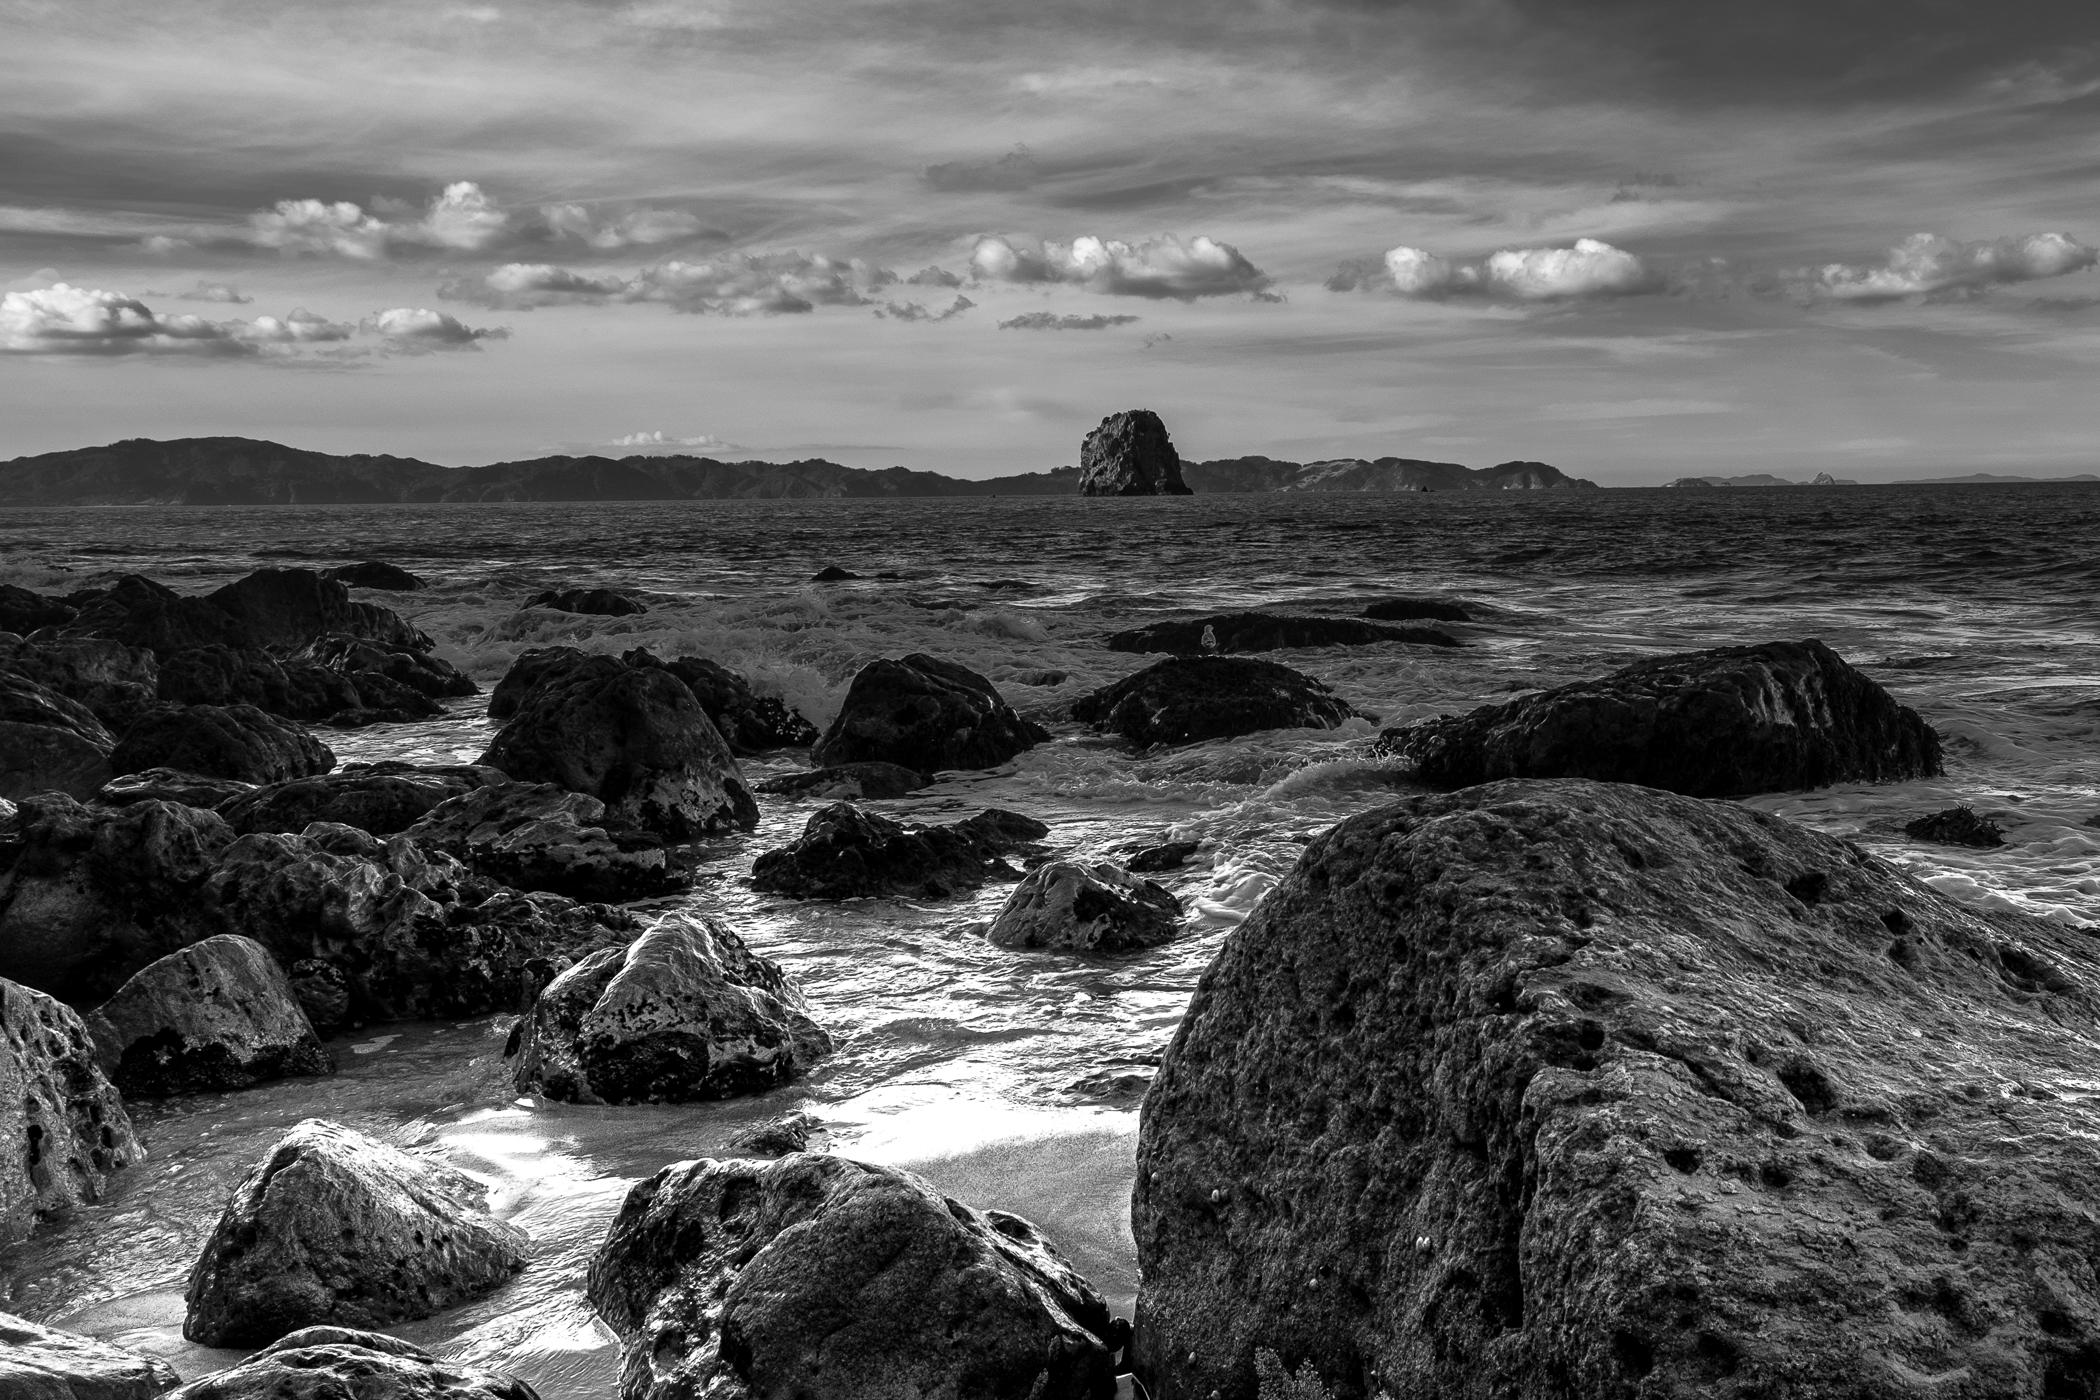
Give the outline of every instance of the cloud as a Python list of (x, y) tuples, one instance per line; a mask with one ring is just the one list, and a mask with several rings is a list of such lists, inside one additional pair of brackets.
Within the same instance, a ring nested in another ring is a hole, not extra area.
[(939, 322), (955, 318), (976, 305), (966, 297), (958, 295), (947, 309), (937, 313), (932, 312), (924, 304), (889, 302), (874, 312), (875, 317), (894, 319), (912, 322)]
[(930, 266), (902, 280), (908, 285), (953, 288), (961, 286), (963, 281), (961, 277), (937, 266)]
[(146, 292), (150, 296), (168, 296), (174, 299), (239, 305), (252, 303), (253, 298), (242, 294), (232, 284), (212, 282), (200, 279), (192, 289), (175, 293)]
[(625, 449), (634, 455), (661, 455), (669, 453), (680, 453), (696, 448), (708, 453), (745, 450), (738, 445), (712, 434), (704, 434), (688, 437), (676, 437), (660, 431), (640, 431), (616, 437), (604, 446)]
[(272, 209), (251, 214), (247, 238), (253, 244), (295, 255), (330, 255), (365, 261), (384, 259), (399, 245), (458, 252), (483, 252), (514, 233), (512, 221), (475, 182), (461, 181), (449, 185), (430, 202), (420, 219), (400, 221), (385, 219), (350, 202), (327, 203), (316, 199), (280, 200)]
[(1933, 234), (1917, 232), (1890, 249), (1883, 263), (1871, 267), (1831, 263), (1812, 274), (1807, 284), (1811, 294), (1836, 300), (1869, 303), (1943, 293), (1973, 292), (1989, 286), (2063, 276), (2094, 267), (2100, 252), (2060, 233), (2040, 233), (1963, 243)]
[(926, 167), (921, 178), (929, 188), (946, 192), (1013, 192), (1031, 188), (1040, 177), (1034, 158), (1025, 146), (1018, 146), (996, 161), (942, 163)]
[(630, 211), (613, 222), (601, 223), (594, 221), (589, 211), (578, 204), (546, 205), (539, 211), (547, 229), (558, 237), (581, 240), (593, 248), (610, 251), (635, 246), (650, 246), (687, 240), (708, 232), (697, 215), (682, 210), (643, 208)]
[(480, 341), (507, 339), (510, 333), (507, 328), (471, 328), (448, 314), (427, 309), (402, 307), (381, 311), (361, 322), (359, 328), (362, 332), (382, 337), (389, 353), (417, 353), (442, 350), (478, 350)]
[(1437, 299), (1469, 295), (1524, 301), (1558, 301), (1635, 294), (1661, 290), (1662, 284), (1637, 256), (1597, 239), (1581, 238), (1568, 248), (1508, 248), (1474, 261), (1452, 261), (1418, 248), (1404, 245), (1390, 249), (1376, 265), (1366, 259), (1342, 264), (1325, 285), (1332, 291), (1382, 290), (1411, 299)]
[(191, 315), (163, 316), (123, 293), (75, 287), (62, 282), (44, 289), (10, 292), (0, 299), (0, 352), (71, 355), (174, 354), (200, 356), (235, 356), (254, 353), (253, 347), (237, 336), (232, 327)]
[(684, 312), (741, 315), (809, 312), (817, 305), (866, 305), (868, 291), (897, 281), (895, 274), (857, 259), (841, 261), (798, 252), (730, 254), (704, 261), (670, 260), (640, 269), (631, 277), (591, 276), (548, 264), (508, 263), (478, 278), (454, 278), (439, 285), (439, 297), (500, 309), (529, 309), (546, 305), (616, 302), (658, 302)]
[(1142, 318), (1134, 315), (1069, 315), (1059, 316), (1050, 312), (1042, 311), (1020, 315), (997, 323), (1000, 329), (1057, 330), (1098, 330), (1135, 323)]
[(242, 339), (254, 343), (289, 345), (347, 341), (359, 327), (347, 322), (333, 322), (299, 307), (283, 319), (267, 316), (257, 317), (235, 333)]
[(443, 299), (463, 301), (492, 308), (529, 309), (550, 305), (599, 302), (626, 297), (632, 283), (618, 276), (594, 277), (549, 264), (508, 263), (481, 276), (449, 279), (439, 285), (437, 293)]
[(982, 280), (1016, 283), (1067, 283), (1111, 295), (1182, 299), (1261, 291), (1271, 279), (1231, 246), (1201, 235), (1186, 243), (1171, 234), (1135, 244), (1084, 236), (1065, 246), (1055, 243), (1032, 244), (997, 236), (980, 237), (970, 258), (973, 275)]

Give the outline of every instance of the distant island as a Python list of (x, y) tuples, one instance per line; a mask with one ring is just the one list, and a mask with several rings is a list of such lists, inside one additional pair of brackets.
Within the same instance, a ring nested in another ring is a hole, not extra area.
[[(1858, 486), (1864, 484), (1856, 480), (1837, 478), (1825, 472), (1806, 482), (1787, 479), (1768, 474), (1752, 474), (1729, 477), (1717, 476), (1682, 477), (1668, 483), (1668, 487), (1683, 489), (1735, 487)], [(2081, 483), (2100, 482), (2100, 476), (2092, 473), (2050, 477), (1973, 473), (1964, 475), (1929, 478), (1911, 478), (1878, 484), (1891, 485), (2004, 484), (2015, 483)]]
[[(657, 455), (614, 457), (558, 455), (478, 467), (446, 467), (401, 456), (321, 454), (245, 438), (130, 439), (103, 446), (22, 457), (0, 464), (0, 506), (334, 504), (1040, 496), (1078, 495), (1079, 467), (974, 481), (897, 467), (869, 471), (814, 458), (784, 463)], [(1515, 461), (1485, 468), (1393, 457), (1296, 463), (1256, 456), (1183, 464), (1184, 479), (1195, 493), (1381, 493), (1484, 490), (1595, 489), (1595, 484), (1539, 462)]]

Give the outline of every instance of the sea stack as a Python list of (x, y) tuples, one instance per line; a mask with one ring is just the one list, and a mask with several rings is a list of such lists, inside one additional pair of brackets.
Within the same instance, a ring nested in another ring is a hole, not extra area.
[(1138, 496), (1194, 494), (1182, 477), (1180, 460), (1160, 416), (1150, 410), (1138, 409), (1110, 415), (1084, 439), (1081, 451), (1079, 493), (1084, 496)]

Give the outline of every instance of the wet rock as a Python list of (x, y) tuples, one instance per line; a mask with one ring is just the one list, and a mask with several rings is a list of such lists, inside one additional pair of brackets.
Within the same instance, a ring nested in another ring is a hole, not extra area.
[(73, 621), (78, 611), (61, 599), (41, 595), (16, 585), (0, 584), (0, 631), (24, 636), (45, 627), (61, 627)]
[(363, 707), (358, 687), (347, 677), (312, 663), (283, 660), (259, 649), (214, 645), (174, 652), (161, 659), (158, 697), (167, 702), (189, 705), (252, 705), (276, 716), (312, 723)]
[(591, 654), (572, 647), (558, 646), (529, 649), (519, 654), (491, 692), (487, 713), (491, 719), (505, 719), (515, 714), (526, 696), (544, 680), (571, 670), (585, 662)]
[(1475, 620), (1467, 607), (1453, 601), (1430, 597), (1397, 597), (1373, 601), (1362, 610), (1362, 617), (1383, 621), (1433, 620), (1459, 622), (1471, 622)]
[(233, 1090), (289, 1076), (332, 1074), (334, 1059), (321, 1045), (283, 969), (262, 945), (245, 938), (218, 935), (169, 954), (139, 971), (87, 1018), (100, 1064), (124, 1093), (144, 1095)]
[(1139, 873), (1159, 873), (1181, 868), (1201, 849), (1201, 840), (1163, 842), (1136, 850), (1127, 860), (1127, 869)]
[(754, 755), (786, 747), (806, 747), (818, 742), (818, 730), (779, 697), (759, 695), (744, 677), (702, 657), (682, 657), (663, 662), (639, 647), (620, 658), (627, 665), (658, 667), (671, 673), (687, 685), (734, 753)]
[(466, 793), (511, 782), (497, 769), (468, 765), (422, 767), (390, 760), (368, 764), (352, 764), (320, 776), (298, 778), (251, 789), (219, 804), (219, 812), (236, 832), (302, 832), (313, 822), (334, 822), (356, 827), (380, 837), (408, 830), (440, 804)]
[(1300, 617), (1254, 612), (1208, 616), (1180, 622), (1163, 622), (1112, 634), (1104, 641), (1110, 650), (1134, 653), (1164, 653), (1186, 656), (1249, 653), (1294, 648), (1368, 645), (1390, 641), (1453, 648), (1461, 644), (1449, 634), (1436, 628), (1395, 626), (1349, 618)]
[(1237, 657), (1172, 657), (1077, 699), (1071, 710), (1074, 718), (1103, 732), (1116, 734), (1140, 746), (1184, 744), (1280, 728), (1336, 728), (1356, 713), (1323, 682), (1277, 663)]
[(210, 778), (172, 768), (156, 767), (114, 777), (94, 794), (93, 802), (106, 806), (126, 806), (145, 801), (166, 801), (203, 809), (216, 809), (220, 805), (258, 790), (254, 784), (228, 779)]
[(1697, 796), (1716, 797), (1818, 788), (1841, 782), (1902, 780), (1941, 773), (1940, 741), (1931, 726), (1817, 640), (1714, 649), (1642, 661), (1608, 676), (1384, 732), (1381, 750), (1415, 763), (1417, 779), (1432, 786), (1455, 787), (1512, 777), (1580, 777), (1639, 784)]
[(1157, 1400), (1252, 1398), (1251, 1351), (1264, 1345), (1336, 1386), (1435, 1396), (1787, 1395), (1802, 1400), (1920, 1394), (1919, 1375), (1954, 1376), (1975, 1396), (2078, 1394), (2100, 1334), (2100, 1291), (2081, 1264), (2100, 1248), (2100, 1106), (2081, 1092), (2096, 1048), (2100, 955), (2078, 929), (1960, 906), (1853, 845), (1755, 811), (1623, 783), (1509, 781), (1405, 800), (1349, 819), (1321, 836), (1206, 971), (1143, 1108), (1132, 1219), (1142, 1274), (1134, 1354), (1138, 1378)]
[(351, 602), (346, 584), (300, 568), (264, 568), (215, 591), (205, 600), (237, 620), (245, 645), (296, 650), (329, 635), (338, 633), (396, 647), (428, 652), (435, 643), (390, 609), (375, 604)]
[(1070, 679), (1071, 672), (1055, 669), (1033, 669), (1016, 673), (1010, 678), (1017, 683), (1034, 687), (1055, 687)]
[(52, 791), (83, 798), (91, 795), (112, 777), (110, 755), (115, 741), (99, 720), (84, 706), (12, 672), (0, 671), (0, 798), (17, 800)]
[(298, 724), (267, 713), (251, 705), (217, 706), (158, 704), (122, 733), (109, 757), (112, 773), (119, 775), (155, 768), (175, 768), (204, 776), (264, 784), (326, 773), (335, 766), (334, 753)]
[(389, 1335), (321, 1325), (290, 1333), (235, 1366), (193, 1382), (170, 1396), (167, 1400), (539, 1400), (535, 1390), (524, 1381), (479, 1367), (443, 1361), (410, 1343)]
[(689, 689), (665, 670), (627, 667), (610, 657), (591, 657), (535, 686), (480, 760), (522, 782), (548, 782), (601, 799), (611, 820), (677, 841), (728, 829), (751, 830), (757, 823), (757, 807), (728, 748)]
[(1083, 439), (1080, 457), (1079, 494), (1085, 496), (1193, 495), (1183, 479), (1179, 457), (1159, 416), (1150, 410), (1137, 409), (1110, 415)]
[(753, 864), (752, 885), (757, 891), (801, 898), (842, 899), (865, 897), (939, 898), (978, 887), (991, 878), (1017, 879), (1020, 874), (1003, 859), (1048, 835), (1048, 826), (1016, 813), (989, 809), (961, 822), (944, 825), (908, 825), (840, 801), (811, 815), (801, 836), (789, 845), (762, 853)]
[(988, 679), (955, 663), (917, 652), (899, 660), (881, 659), (868, 663), (855, 675), (838, 715), (812, 753), (820, 767), (871, 761), (892, 763), (924, 773), (997, 767), (1050, 736), (1041, 726), (1017, 716)]
[(241, 649), (252, 645), (240, 620), (203, 597), (180, 594), (140, 575), (124, 575), (108, 587), (82, 591), (67, 598), (77, 615), (63, 629), (69, 635), (102, 637), (149, 650), (163, 661), (177, 652), (218, 645)]
[(100, 1198), (114, 1173), (144, 1157), (117, 1091), (97, 1067), (93, 1044), (79, 1016), (57, 1000), (34, 989), (0, 977), (0, 1244), (25, 1238), (38, 1220)]
[(423, 1317), (485, 1294), (524, 1267), (525, 1232), (485, 1214), (483, 1188), (462, 1173), (429, 1158), (419, 1158), (335, 1123), (309, 1118), (281, 1138), (236, 1189), (188, 1279), (184, 1337), (208, 1346), (257, 1346), (306, 1326), (376, 1327)]
[(572, 589), (548, 590), (528, 598), (522, 606), (529, 608), (542, 608), (582, 615), (623, 616), (644, 614), (648, 609), (635, 599), (609, 589)]
[(891, 763), (864, 762), (844, 764), (784, 775), (759, 782), (755, 790), (761, 794), (841, 801), (876, 800), (900, 797), (932, 785), (927, 775)]
[(773, 1158), (810, 1150), (813, 1143), (821, 1144), (828, 1134), (821, 1121), (810, 1113), (797, 1111), (753, 1124), (732, 1135), (727, 1144), (732, 1155), (748, 1157)]
[(353, 564), (333, 567), (322, 572), (322, 578), (340, 582), (351, 587), (360, 587), (386, 591), (418, 591), (428, 587), (426, 581), (406, 569), (380, 561), (363, 561)]
[(42, 686), (47, 690), (83, 705), (114, 733), (122, 730), (157, 699), (158, 671), (152, 652), (103, 639), (57, 637), (28, 641), (0, 633), (0, 672), (9, 672)]
[(1143, 1099), (1157, 1074), (1161, 1057), (1157, 1054), (1115, 1058), (1105, 1065), (1064, 1086), (1064, 1093), (1073, 1099), (1124, 1107), (1133, 1106)]
[(662, 838), (632, 828), (609, 827), (604, 802), (548, 784), (515, 782), (466, 792), (435, 807), (406, 832), (421, 848), (449, 853), (479, 874), (521, 890), (549, 891), (579, 899), (615, 902), (653, 897), (684, 888), (690, 881), (683, 867), (671, 861)]
[(1904, 828), (1905, 834), (1915, 839), (1941, 844), (1988, 848), (2002, 847), (2005, 843), (2003, 828), (1993, 819), (1980, 816), (1970, 807), (1959, 806), (1910, 821)]
[(797, 1077), (832, 1048), (828, 1035), (810, 1018), (800, 991), (773, 961), (752, 954), (735, 932), (718, 920), (675, 915), (664, 918), (625, 949), (600, 951), (564, 972), (543, 990), (525, 1023), (514, 1080), (519, 1092), (583, 1103), (682, 1102), (725, 1098), (764, 1091)]
[(1016, 1216), (972, 1209), (902, 1171), (804, 1152), (770, 1163), (731, 1160), (676, 1163), (633, 1187), (590, 1269), (587, 1296), (623, 1343), (620, 1400), (664, 1400), (693, 1395), (794, 1395), (825, 1400), (881, 1395), (972, 1396), (992, 1400), (1108, 1400), (1115, 1392), (1113, 1357), (1118, 1331), (1102, 1298), (1032, 1225)]
[[(410, 647), (375, 642), (342, 634), (333, 634), (317, 639), (287, 659), (287, 668), (315, 667), (342, 677), (353, 687), (357, 698), (355, 709), (380, 717), (386, 722), (405, 722), (443, 714), (442, 699), (477, 695), (479, 686), (448, 662)], [(345, 720), (331, 716), (332, 721), (341, 725)]]
[(832, 582), (857, 580), (862, 576), (835, 565), (827, 565), (811, 577), (813, 582)]
[(354, 1024), (351, 1006), (351, 986), (347, 975), (334, 963), (318, 958), (306, 958), (293, 963), (288, 970), (288, 985), (318, 1037), (327, 1038)]
[(15, 1400), (149, 1400), (181, 1384), (179, 1375), (164, 1361), (83, 1336), (46, 1327), (8, 1313), (0, 1313), (0, 1394)]
[(1051, 861), (1031, 871), (1014, 890), (987, 930), (986, 939), (996, 946), (1013, 949), (1047, 949), (1093, 953), (1117, 953), (1154, 947), (1174, 939), (1182, 912), (1179, 900), (1163, 887), (1112, 864)]

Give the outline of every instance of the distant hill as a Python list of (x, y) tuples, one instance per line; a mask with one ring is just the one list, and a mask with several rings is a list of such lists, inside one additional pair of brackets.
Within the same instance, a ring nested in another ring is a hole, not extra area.
[(2100, 482), (2100, 475), (2089, 473), (2067, 476), (2043, 477), (2019, 475), (2004, 475), (1984, 473), (1973, 473), (1965, 475), (1923, 479), (1910, 479), (1889, 484), (1994, 484), (2017, 483), (2094, 482)]
[[(15, 506), (132, 505), (367, 504), (514, 501), (633, 501), (706, 499), (970, 497), (1077, 494), (1077, 468), (972, 481), (902, 468), (858, 469), (819, 459), (782, 463), (649, 454), (618, 458), (562, 455), (456, 469), (398, 456), (330, 455), (242, 437), (168, 440), (132, 439), (103, 446), (24, 457), (0, 464), (0, 504)], [(1544, 464), (1515, 462), (1484, 469), (1395, 458), (1298, 464), (1254, 457), (1184, 465), (1185, 478), (1196, 492), (1378, 492), (1500, 488), (1591, 487)]]
[[(1682, 477), (1667, 484), (1672, 488), (1737, 487), (1785, 487), (1803, 485), (1804, 483), (1767, 474), (1751, 474), (1732, 477), (1714, 476)], [(1840, 484), (1833, 481), (1813, 484)]]

